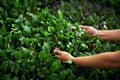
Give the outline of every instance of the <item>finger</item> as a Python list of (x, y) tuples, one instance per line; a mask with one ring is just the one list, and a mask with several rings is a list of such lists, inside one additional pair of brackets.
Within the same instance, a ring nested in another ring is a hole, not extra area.
[(54, 50), (54, 54), (56, 55), (60, 55), (61, 53), (62, 52), (58, 50)]
[(61, 49), (56, 47), (55, 50), (59, 50)]
[(72, 26), (71, 30), (72, 28), (72, 30), (76, 30), (76, 27)]
[(56, 57), (60, 59), (60, 55), (55, 55)]
[(86, 26), (81, 26), (82, 29), (86, 29), (86, 30), (90, 27)]
[(57, 48), (57, 50), (60, 50), (60, 48)]

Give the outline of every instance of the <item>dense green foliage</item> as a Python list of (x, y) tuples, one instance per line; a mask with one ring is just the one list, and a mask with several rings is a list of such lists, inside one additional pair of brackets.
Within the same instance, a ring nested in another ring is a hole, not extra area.
[(105, 6), (110, 7), (116, 9), (116, 11), (120, 12), (120, 0), (102, 0), (100, 1), (96, 0), (92, 0), (90, 1), (94, 1), (101, 4), (101, 5), (105, 7)]
[[(119, 73), (120, 73), (118, 69), (110, 69), (108, 70), (92, 68), (87, 68), (79, 67), (73, 64), (62, 63), (54, 56), (53, 51), (55, 47), (60, 47), (62, 51), (63, 50), (67, 51), (68, 52), (74, 56), (80, 56), (93, 55), (97, 53), (109, 51), (115, 51), (120, 49), (120, 43), (116, 41), (107, 41), (101, 40), (99, 39), (95, 36), (90, 37), (85, 31), (78, 27), (82, 24), (90, 25), (98, 29), (119, 29), (120, 27), (119, 21), (120, 17), (115, 13), (116, 11), (112, 9), (106, 8), (104, 9), (95, 3), (92, 4), (86, 0), (85, 1), (81, 0), (58, 1), (52, 0), (16, 0), (0, 0), (0, 55), (0, 79), (3, 80), (118, 80), (120, 77)], [(77, 29), (73, 31), (70, 27), (74, 25)], [(103, 26), (108, 26), (106, 27)]]

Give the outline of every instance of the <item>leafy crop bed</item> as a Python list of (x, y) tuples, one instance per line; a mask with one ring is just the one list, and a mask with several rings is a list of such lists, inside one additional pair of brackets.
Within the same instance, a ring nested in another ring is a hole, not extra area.
[[(119, 29), (120, 25), (119, 21), (120, 17), (117, 15), (113, 9), (104, 8), (104, 9), (99, 6), (99, 5), (95, 3), (93, 4), (85, 0), (86, 1), (78, 0), (80, 1), (74, 0), (75, 1), (69, 0), (69, 1), (41, 0), (28, 0), (0, 0), (0, 55), (0, 79), (3, 80), (119, 80), (120, 78), (120, 73), (119, 69), (102, 69), (82, 67), (79, 67), (73, 64), (62, 63), (54, 56), (53, 51), (55, 47), (60, 47), (62, 51), (63, 50), (67, 51), (68, 52), (74, 56), (80, 56), (93, 55), (102, 52), (111, 51), (115, 51), (120, 49), (120, 43), (117, 41), (107, 41), (101, 40), (99, 39), (95, 36), (90, 37), (85, 31), (78, 27), (82, 24), (90, 25), (98, 29)], [(78, 29), (72, 30), (70, 26), (74, 26)], [(104, 26), (108, 26), (109, 27), (104, 27)]]

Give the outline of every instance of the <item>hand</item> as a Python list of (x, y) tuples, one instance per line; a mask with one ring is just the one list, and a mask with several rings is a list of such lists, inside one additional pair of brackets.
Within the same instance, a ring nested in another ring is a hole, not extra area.
[(68, 53), (64, 51), (62, 51), (58, 48), (55, 48), (54, 52), (55, 56), (61, 60), (62, 61), (72, 60), (74, 57)]
[(81, 26), (81, 28), (86, 30), (89, 35), (93, 35), (98, 33), (98, 30), (92, 27), (88, 26)]

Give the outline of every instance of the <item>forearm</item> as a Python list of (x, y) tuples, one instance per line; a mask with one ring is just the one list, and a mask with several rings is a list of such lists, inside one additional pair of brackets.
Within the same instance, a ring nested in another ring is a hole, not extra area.
[(103, 68), (120, 68), (120, 58), (119, 60), (120, 56), (120, 51), (116, 51), (118, 52), (108, 52), (95, 55), (91, 56), (79, 57), (75, 57), (72, 59), (73, 63), (74, 63), (79, 66), (83, 66), (86, 67), (84, 66), (88, 67)]
[(118, 30), (102, 30), (104, 31), (99, 30), (97, 33), (98, 38), (100, 38), (106, 40), (120, 40), (120, 29)]

